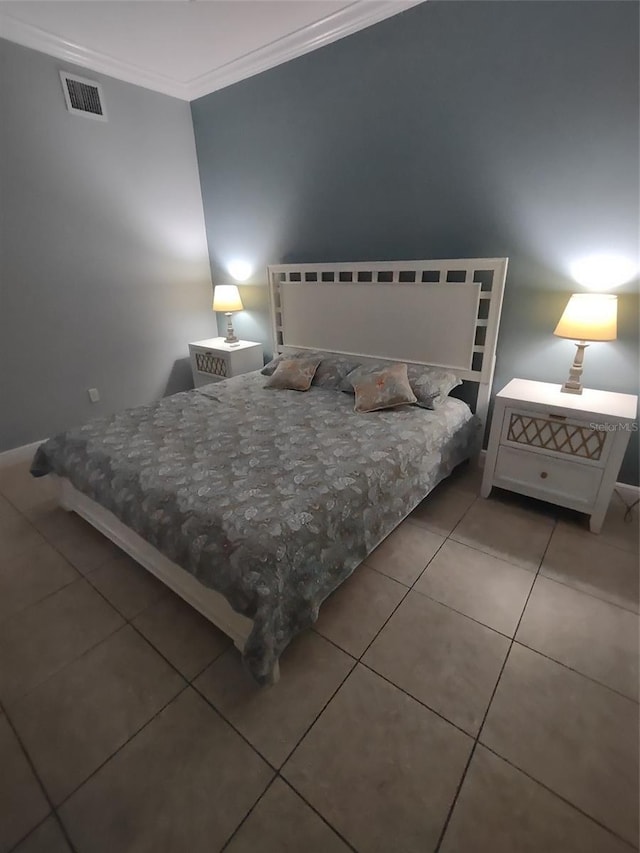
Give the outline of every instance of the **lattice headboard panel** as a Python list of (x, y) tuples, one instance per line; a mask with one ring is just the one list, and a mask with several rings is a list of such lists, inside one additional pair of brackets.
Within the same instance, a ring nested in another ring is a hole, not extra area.
[(363, 357), (390, 359), (452, 368), (463, 380), (479, 382), (477, 413), (485, 418), (493, 375), (498, 328), (508, 259), (497, 259), (426, 260), (407, 262), (367, 262), (332, 264), (290, 264), (269, 266), (271, 308), (275, 349), (280, 352), (290, 348), (320, 349)]

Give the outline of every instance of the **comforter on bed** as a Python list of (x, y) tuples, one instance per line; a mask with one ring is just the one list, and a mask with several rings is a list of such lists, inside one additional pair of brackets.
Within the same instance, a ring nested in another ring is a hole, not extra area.
[(252, 373), (93, 421), (53, 437), (38, 449), (31, 470), (36, 477), (53, 472), (69, 479), (76, 488), (115, 514), (120, 520), (205, 585), (223, 594), (234, 609), (255, 621), (244, 654), (246, 664), (259, 682), (268, 682), (275, 662), (293, 636), (315, 622), (320, 604), (451, 469), (478, 449), (479, 423), (464, 403), (450, 398), (434, 412), (411, 406), (368, 414), (353, 413), (353, 398), (336, 390), (312, 387), (307, 393), (264, 389), (265, 376)]

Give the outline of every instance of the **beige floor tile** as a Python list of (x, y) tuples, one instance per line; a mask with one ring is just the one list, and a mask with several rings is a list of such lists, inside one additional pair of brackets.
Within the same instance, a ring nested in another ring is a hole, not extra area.
[(168, 593), (133, 619), (135, 626), (149, 641), (165, 657), (190, 681), (230, 646), (231, 642), (222, 632), (184, 601), (172, 593)]
[(407, 587), (361, 564), (355, 571), (321, 606), (319, 618), (313, 628), (355, 657), (360, 657), (406, 593)]
[(414, 586), (414, 590), (421, 592), (440, 602), (509, 636), (513, 636), (530, 590), (534, 580), (532, 573), (478, 550), (448, 539)]
[(5, 716), (0, 717), (0, 852), (6, 853), (44, 819), (50, 810), (48, 803)]
[(0, 625), (0, 698), (4, 703), (15, 701), (39, 683), (101, 641), (123, 624), (122, 618), (86, 581), (80, 579), (15, 615)]
[[(637, 555), (640, 549), (640, 516), (638, 506), (633, 509), (629, 519), (625, 522), (626, 505), (618, 494), (614, 491), (598, 540), (623, 549)], [(559, 526), (571, 531), (584, 534), (589, 532), (589, 517), (582, 513), (567, 511), (562, 514)]]
[(507, 760), (616, 833), (635, 844), (638, 837), (638, 704), (541, 655), (516, 644), (512, 649), (479, 739)]
[(77, 516), (72, 516), (74, 520), (74, 529), (72, 533), (67, 532), (62, 536), (50, 536), (49, 540), (60, 553), (79, 571), (85, 575), (101, 566), (108, 561), (123, 556), (123, 551), (84, 520)]
[(0, 493), (0, 533), (2, 529), (3, 522), (20, 516), (20, 512)]
[(518, 641), (638, 701), (638, 646), (639, 628), (638, 615), (544, 577), (538, 577), (516, 637)]
[(367, 558), (366, 565), (408, 586), (412, 585), (438, 550), (444, 541), (444, 537), (425, 529), (423, 525), (416, 524), (405, 520), (402, 524), (395, 529)]
[(60, 814), (78, 853), (147, 853), (151, 851), (188, 851), (192, 853), (211, 853), (221, 848), (268, 785), (273, 774), (266, 764), (201, 697), (189, 687), (128, 743), (61, 807)]
[(600, 534), (601, 538), (607, 543), (629, 551), (637, 556), (640, 550), (640, 511), (637, 505), (631, 512), (629, 519), (625, 521), (625, 515), (627, 507), (618, 496), (614, 494)]
[(637, 556), (629, 552), (609, 544), (596, 535), (586, 532), (578, 532), (563, 525), (555, 529), (541, 568), (541, 574), (631, 610), (638, 611), (639, 591), (639, 568)]
[(460, 490), (464, 490), (473, 495), (479, 496), (483, 473), (483, 468), (478, 465), (476, 461), (470, 460), (469, 462), (458, 465), (449, 477), (443, 482), (451, 487)]
[(543, 512), (525, 508), (514, 502), (505, 502), (495, 499), (478, 498), (451, 534), (452, 539), (483, 551), (498, 558), (532, 571), (537, 570), (546, 548), (554, 526), (554, 520)]
[(226, 848), (224, 853), (290, 853), (347, 853), (350, 849), (330, 827), (281, 779), (276, 778)]
[(149, 572), (127, 555), (123, 555), (105, 563), (87, 576), (89, 581), (126, 619), (131, 620), (149, 606), (168, 594), (168, 588), (158, 580)]
[(8, 558), (3, 554), (0, 555), (0, 622), (79, 578), (77, 571), (56, 551), (48, 543), (35, 541), (30, 546), (14, 557)]
[(6, 512), (0, 519), (0, 559), (4, 562), (14, 558), (38, 545), (45, 545), (45, 540), (30, 522), (15, 509), (10, 512)]
[(444, 823), (471, 749), (471, 739), (404, 693), (365, 668), (358, 665), (284, 767), (283, 775), (306, 800), (354, 847), (363, 853), (415, 852), (433, 850)]
[(509, 648), (509, 639), (416, 592), (410, 592), (364, 656), (363, 662), (428, 706), (474, 736), (478, 731)]
[(55, 817), (51, 816), (41, 824), (15, 849), (14, 853), (71, 853), (71, 850)]
[(54, 543), (61, 540), (67, 539), (77, 534), (81, 536), (86, 528), (87, 524), (81, 517), (74, 512), (63, 509), (56, 498), (52, 498), (25, 510), (25, 515), (47, 540)]
[(40, 503), (50, 500), (53, 495), (53, 484), (50, 477), (33, 478), (29, 472), (31, 460), (27, 462), (21, 462), (11, 466), (7, 466), (0, 469), (0, 492), (15, 506), (22, 511), (29, 509)]
[(480, 745), (476, 749), (468, 770), (440, 851), (444, 853), (550, 853), (630, 853), (630, 848), (606, 830)]
[(322, 637), (310, 631), (295, 639), (280, 658), (281, 674), (280, 681), (272, 687), (260, 688), (242, 665), (239, 653), (232, 647), (212, 664), (196, 681), (195, 685), (237, 730), (272, 764), (277, 767), (281, 765), (354, 665), (354, 661)]
[(17, 729), (54, 804), (63, 800), (184, 687), (185, 681), (128, 624), (94, 648), (37, 687), (12, 708), (11, 712)]
[(410, 521), (422, 524), (433, 532), (445, 537), (449, 535), (476, 499), (475, 493), (449, 486), (446, 480), (431, 493), (427, 496), (409, 516)]

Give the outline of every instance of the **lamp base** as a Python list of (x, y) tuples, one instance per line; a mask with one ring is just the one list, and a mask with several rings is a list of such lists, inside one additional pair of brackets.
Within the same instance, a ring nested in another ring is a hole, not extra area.
[(224, 312), (227, 319), (227, 327), (226, 331), (227, 333), (224, 342), (231, 345), (239, 345), (240, 342), (234, 331), (231, 318), (232, 316), (231, 312)]
[(577, 348), (574, 361), (570, 370), (569, 377), (560, 390), (564, 393), (569, 393), (579, 395), (583, 394), (583, 387), (581, 381), (581, 377), (583, 370), (584, 352), (588, 345), (585, 341), (581, 341), (575, 344)]

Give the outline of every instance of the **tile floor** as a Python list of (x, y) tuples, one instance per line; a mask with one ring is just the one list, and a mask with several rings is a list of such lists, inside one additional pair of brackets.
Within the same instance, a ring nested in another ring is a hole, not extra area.
[(77, 517), (55, 508), (46, 481), (33, 481), (20, 464), (0, 471), (0, 853), (124, 853), (128, 852), (330, 853), (340, 851), (487, 853), (624, 853), (638, 843), (638, 522), (624, 523), (622, 503), (615, 497), (602, 534), (595, 538), (577, 515), (503, 493), (478, 499), (479, 472), (467, 466), (440, 485), (325, 604), (315, 629), (296, 639), (283, 655), (279, 685), (259, 691), (244, 672), (237, 653), (224, 636)]

